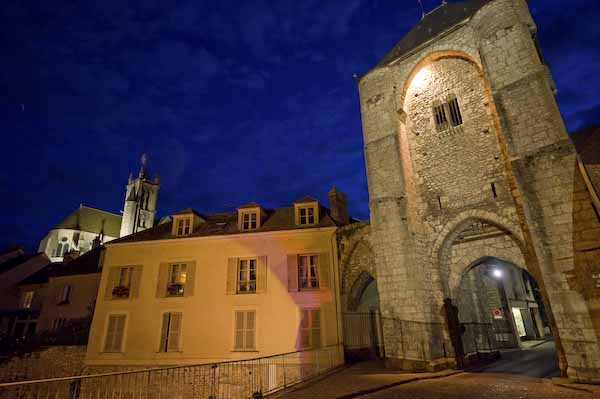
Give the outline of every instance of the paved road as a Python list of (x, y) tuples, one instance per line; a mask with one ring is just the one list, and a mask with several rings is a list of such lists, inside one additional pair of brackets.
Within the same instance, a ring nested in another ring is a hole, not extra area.
[(555, 349), (554, 343), (550, 341), (530, 349), (519, 351), (506, 352), (502, 353), (502, 359), (496, 362), (482, 371), (488, 373), (517, 374), (532, 377), (542, 378), (547, 377), (556, 377), (560, 375), (560, 371), (558, 365), (558, 361)]
[(364, 396), (360, 396), (361, 399), (457, 399), (570, 399), (592, 399), (591, 393), (559, 387), (552, 384), (550, 380), (510, 374), (480, 373), (465, 373), (449, 377), (431, 380), (418, 381), (383, 390)]

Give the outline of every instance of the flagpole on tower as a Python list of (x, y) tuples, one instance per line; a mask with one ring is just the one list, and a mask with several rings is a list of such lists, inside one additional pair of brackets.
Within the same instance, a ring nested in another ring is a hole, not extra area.
[(422, 0), (417, 0), (421, 9), (422, 13), (422, 20), (425, 16), (425, 12), (422, 4)]

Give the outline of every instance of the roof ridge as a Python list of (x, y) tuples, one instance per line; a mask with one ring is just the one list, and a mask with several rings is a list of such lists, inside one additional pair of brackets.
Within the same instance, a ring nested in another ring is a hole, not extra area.
[(77, 210), (81, 209), (82, 208), (86, 208), (101, 212), (106, 213), (111, 215), (121, 217), (122, 219), (122, 215), (104, 210), (97, 208), (81, 204), (79, 208)]

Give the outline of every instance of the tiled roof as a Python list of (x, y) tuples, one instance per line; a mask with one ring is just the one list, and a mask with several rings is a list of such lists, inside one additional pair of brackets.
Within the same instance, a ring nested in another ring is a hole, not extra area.
[(200, 216), (201, 216), (199, 213), (192, 208), (187, 208), (172, 214), (175, 215), (181, 215), (194, 214)]
[(67, 216), (64, 220), (55, 227), (57, 229), (71, 229), (84, 231), (97, 234), (103, 231), (105, 235), (113, 237), (119, 237), (121, 224), (122, 216), (108, 212), (85, 206), (80, 206), (80, 207)]
[(74, 259), (66, 263), (64, 262), (59, 262), (51, 263), (25, 279), (18, 284), (20, 285), (48, 283), (49, 278), (61, 276), (99, 273), (100, 271), (98, 267), (103, 247), (97, 247)]
[(304, 203), (308, 203), (317, 202), (318, 200), (310, 196), (306, 196), (294, 202), (296, 204)]
[(258, 203), (254, 202), (250, 202), (237, 208), (240, 209), (256, 208), (260, 208), (260, 205)]
[(42, 254), (25, 254), (12, 258), (11, 258), (0, 264), (0, 274), (8, 271), (38, 256)]
[[(296, 226), (295, 223), (294, 207), (286, 207), (288, 208), (265, 209), (266, 217), (259, 228), (250, 232), (243, 232), (238, 229), (238, 216), (237, 211), (217, 214), (207, 215), (204, 222), (195, 227), (191, 235), (185, 237), (196, 237), (235, 234), (239, 233), (250, 234), (258, 232), (279, 231), (297, 229), (304, 229), (304, 227)], [(182, 237), (174, 237), (172, 234), (172, 222), (154, 226), (155, 227), (106, 243), (109, 245), (116, 243), (147, 241), (165, 239), (177, 239)], [(333, 219), (331, 218), (329, 209), (320, 206), (320, 213), (319, 224), (310, 228), (334, 227), (337, 226)]]
[(443, 4), (425, 15), (423, 19), (400, 40), (394, 47), (378, 64), (378, 66), (384, 66), (403, 55), (408, 53), (426, 42), (451, 28), (466, 19), (472, 16), (491, 0), (472, 0), (468, 1)]
[(99, 264), (103, 248), (101, 246), (91, 250), (68, 262), (62, 264), (62, 267), (57, 268), (51, 273), (51, 277), (83, 274), (100, 273)]

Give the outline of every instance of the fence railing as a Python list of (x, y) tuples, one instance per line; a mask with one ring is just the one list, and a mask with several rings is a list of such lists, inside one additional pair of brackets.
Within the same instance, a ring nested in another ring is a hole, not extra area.
[(498, 350), (499, 346), (496, 340), (496, 335), (492, 324), (488, 323), (467, 322), (462, 324), (464, 327), (464, 332), (462, 336), (463, 345), (465, 356), (476, 354), (496, 352)]
[(48, 379), (8, 383), (0, 384), (0, 399), (7, 399), (161, 399), (241, 399), (261, 397), (314, 377), (339, 366), (344, 362), (342, 345), (335, 345), (315, 349), (288, 353), (246, 360), (230, 361), (208, 364), (178, 366)]

